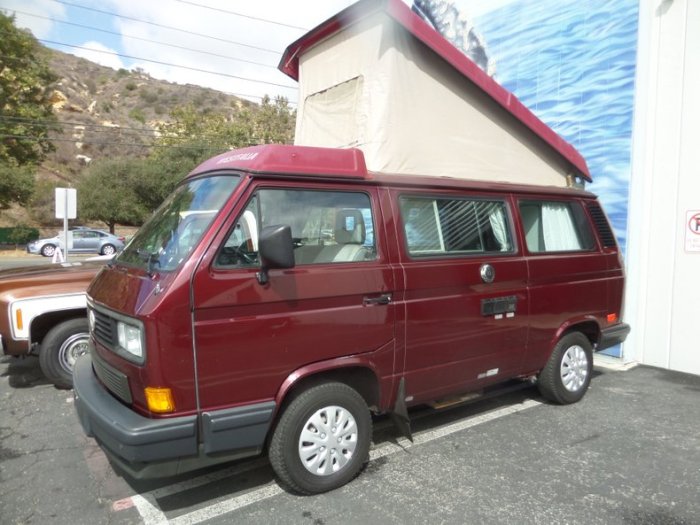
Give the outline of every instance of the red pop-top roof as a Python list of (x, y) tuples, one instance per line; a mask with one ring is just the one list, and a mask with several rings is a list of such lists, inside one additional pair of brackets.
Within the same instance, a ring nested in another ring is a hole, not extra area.
[(579, 152), (537, 117), (512, 94), (485, 73), (470, 59), (440, 35), (400, 0), (360, 0), (318, 26), (287, 47), (278, 67), (283, 72), (298, 82), (299, 70), (299, 57), (315, 45), (361, 20), (378, 12), (383, 11), (416, 38), (428, 47), (534, 133), (566, 160), (575, 170), (577, 174), (587, 180), (592, 181), (586, 162)]
[(239, 149), (224, 153), (207, 160), (195, 168), (190, 175), (224, 169), (235, 169), (247, 171), (254, 173), (275, 173), (291, 175), (322, 175), (327, 177), (354, 178), (362, 179), (367, 177), (367, 169), (363, 153), (359, 150), (354, 148), (344, 149), (294, 146), (290, 145), (268, 144)]

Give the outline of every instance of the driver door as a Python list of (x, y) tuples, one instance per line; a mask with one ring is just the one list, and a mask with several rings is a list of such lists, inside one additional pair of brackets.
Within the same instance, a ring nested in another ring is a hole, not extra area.
[[(383, 224), (375, 188), (336, 185), (309, 184), (301, 188), (297, 185), (269, 183), (252, 188), (224, 231), (220, 232), (194, 275), (194, 327), (200, 408), (225, 407), (274, 398), (283, 381), (301, 367), (331, 359), (371, 353), (380, 375), (393, 373), (394, 308), (391, 301), (377, 300), (392, 294), (394, 283), (392, 271), (387, 261), (383, 235), (377, 236), (375, 225)], [(288, 270), (271, 270), (268, 283), (262, 286), (255, 277), (259, 269), (257, 253), (257, 235), (263, 227), (281, 224), (291, 225), (295, 245), (296, 266)], [(340, 240), (348, 242), (340, 247)]]

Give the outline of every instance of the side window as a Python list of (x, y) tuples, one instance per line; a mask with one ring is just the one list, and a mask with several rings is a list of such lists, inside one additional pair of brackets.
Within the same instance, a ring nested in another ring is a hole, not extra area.
[(575, 251), (587, 251), (594, 248), (594, 239), (591, 229), (581, 205), (577, 202), (541, 201), (521, 201), (519, 204), (520, 212), (528, 249), (532, 253)]
[(258, 196), (254, 195), (244, 211), (238, 219), (233, 229), (226, 240), (217, 257), (215, 263), (215, 267), (254, 267), (258, 265), (258, 235), (259, 231), (258, 224), (259, 213)]
[(237, 222), (217, 257), (215, 265), (221, 267), (245, 267), (258, 265), (258, 234), (263, 227), (275, 225), (290, 225), (292, 233), (296, 265), (366, 261), (376, 259), (373, 216), (369, 196), (363, 193), (302, 190), (262, 189), (254, 196)]
[(439, 198), (415, 196), (402, 196), (399, 201), (409, 255), (414, 256), (448, 254), (471, 254), (509, 252), (513, 250), (505, 203), (501, 201), (453, 198)]

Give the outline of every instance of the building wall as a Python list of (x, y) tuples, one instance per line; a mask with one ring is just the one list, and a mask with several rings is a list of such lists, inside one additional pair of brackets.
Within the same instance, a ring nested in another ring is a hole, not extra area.
[[(594, 182), (586, 187), (599, 196), (612, 223), (624, 252), (626, 244), (628, 192), (630, 175), (633, 110), (639, 0), (594, 0), (587, 2), (576, 0), (515, 0), (494, 2), (455, 0), (463, 6), (467, 17), (472, 7), (479, 14), (474, 17), (474, 26), (484, 38), (488, 55), (494, 64), (496, 80), (513, 93), (542, 120), (580, 151), (587, 161)], [(488, 5), (499, 6), (491, 11), (485, 10)]]
[(686, 241), (692, 242), (696, 235), (688, 221), (688, 211), (700, 211), (700, 32), (696, 29), (700, 16), (700, 0), (646, 0), (640, 2), (639, 49), (636, 89), (632, 171), (628, 227), (626, 319), (634, 329), (624, 347), (624, 360), (637, 360), (646, 364), (700, 374), (700, 251), (688, 251)]

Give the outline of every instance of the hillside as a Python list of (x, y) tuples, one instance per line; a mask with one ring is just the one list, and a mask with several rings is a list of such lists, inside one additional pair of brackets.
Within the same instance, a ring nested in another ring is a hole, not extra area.
[[(54, 112), (58, 120), (58, 128), (51, 132), (56, 151), (49, 154), (37, 172), (37, 197), (49, 204), (53, 198), (52, 185), (74, 186), (81, 172), (91, 163), (104, 158), (146, 156), (152, 151), (151, 145), (157, 136), (157, 125), (169, 121), (171, 111), (178, 107), (190, 105), (203, 113), (214, 113), (226, 116), (227, 120), (235, 120), (237, 113), (245, 109), (256, 111), (258, 104), (211, 89), (189, 84), (183, 85), (155, 79), (142, 71), (115, 70), (69, 54), (47, 49), (50, 56), (50, 67), (57, 77), (52, 98)], [(53, 222), (43, 214), (43, 218), (31, 217), (25, 209), (15, 206), (8, 210), (0, 212), (0, 226), (23, 224), (40, 227), (39, 222)], [(56, 227), (45, 223), (45, 231), (52, 232)], [(99, 223), (94, 226), (105, 227)]]
[(233, 119), (237, 111), (246, 106), (250, 107), (256, 104), (215, 90), (193, 85), (176, 84), (152, 78), (144, 72), (121, 70), (117, 71), (71, 55), (52, 50), (51, 68), (60, 78), (56, 84), (53, 98), (55, 112), (60, 122), (61, 132), (55, 134), (57, 151), (50, 156), (44, 164), (46, 173), (70, 180), (87, 163), (105, 156), (146, 155), (150, 149), (145, 146), (152, 142), (157, 123), (167, 122), (170, 111), (176, 107), (191, 104), (201, 112), (215, 112)]

